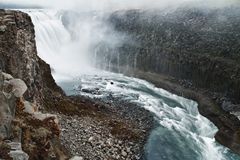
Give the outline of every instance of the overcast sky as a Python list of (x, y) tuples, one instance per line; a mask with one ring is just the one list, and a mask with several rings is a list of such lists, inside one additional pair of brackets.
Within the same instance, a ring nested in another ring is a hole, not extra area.
[(121, 9), (126, 8), (124, 9), (131, 8), (146, 8), (153, 7), (157, 8), (175, 5), (179, 5), (179, 4), (188, 2), (198, 4), (204, 4), (204, 3), (209, 6), (217, 6), (215, 7), (224, 6), (230, 4), (234, 2), (239, 2), (239, 0), (0, 0), (0, 3), (8, 3), (20, 5), (30, 5), (47, 7), (60, 8), (68, 8), (95, 9), (93, 10), (102, 9)]

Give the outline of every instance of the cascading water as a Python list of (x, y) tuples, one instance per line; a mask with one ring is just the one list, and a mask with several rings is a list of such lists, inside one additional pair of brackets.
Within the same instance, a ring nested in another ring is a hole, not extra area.
[(85, 20), (79, 27), (78, 25), (79, 32), (73, 37), (69, 31), (65, 27), (62, 22), (62, 18), (64, 11), (49, 10), (43, 9), (31, 10), (25, 9), (27, 10), (22, 10), (30, 15), (35, 27), (37, 47), (37, 50), (40, 57), (50, 64), (53, 71), (53, 75), (55, 79), (60, 79), (73, 76), (71, 75), (78, 75), (86, 72), (90, 72), (89, 68), (90, 68), (91, 61), (89, 61), (88, 55), (90, 44), (88, 44), (92, 41), (91, 36), (91, 29), (96, 28), (96, 24), (90, 23), (89, 19)]
[[(77, 41), (71, 39), (71, 35), (61, 22), (61, 12), (46, 10), (23, 10), (31, 16), (35, 26), (37, 47), (39, 55), (52, 66), (56, 73), (63, 75), (70, 76), (69, 72), (73, 73), (70, 78), (63, 80), (57, 76), (54, 77), (58, 82), (69, 95), (76, 94), (103, 99), (111, 95), (129, 103), (134, 103), (152, 112), (159, 125), (151, 134), (146, 145), (146, 159), (151, 160), (160, 160), (164, 159), (169, 160), (236, 160), (240, 157), (232, 153), (226, 148), (216, 143), (214, 136), (218, 129), (208, 120), (199, 114), (196, 102), (174, 95), (162, 89), (157, 88), (153, 85), (143, 80), (127, 77), (121, 74), (110, 73), (103, 71), (88, 72), (86, 66), (81, 64), (86, 57), (83, 53), (88, 53), (92, 38), (87, 36), (92, 36), (91, 30), (82, 27), (83, 31), (77, 30), (82, 34), (78, 34)], [(94, 90), (97, 88), (98, 92), (96, 95), (92, 92), (85, 93), (83, 89)], [(92, 24), (87, 24), (83, 22), (83, 26), (89, 27)], [(79, 72), (83, 66), (86, 72)], [(72, 86), (78, 86), (75, 88)]]

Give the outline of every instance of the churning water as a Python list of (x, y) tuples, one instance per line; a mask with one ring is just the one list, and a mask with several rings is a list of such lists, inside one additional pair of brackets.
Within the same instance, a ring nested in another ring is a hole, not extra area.
[[(152, 84), (140, 79), (125, 76), (121, 74), (112, 73), (95, 69), (90, 69), (89, 65), (84, 63), (87, 57), (92, 38), (86, 36), (95, 36), (91, 34), (91, 28), (87, 29), (83, 27), (79, 32), (82, 33), (77, 41), (73, 41), (70, 34), (61, 21), (62, 12), (47, 10), (23, 10), (30, 15), (35, 26), (37, 48), (39, 56), (49, 63), (55, 71), (54, 76), (59, 85), (61, 85), (68, 95), (77, 94), (94, 98), (104, 98), (111, 96), (130, 103), (134, 103), (140, 107), (143, 107), (147, 110), (151, 111), (158, 123), (158, 127), (152, 131), (145, 148), (146, 159), (151, 160), (238, 160), (240, 157), (232, 153), (226, 148), (216, 143), (214, 136), (218, 129), (207, 119), (199, 114), (196, 102), (178, 96), (156, 87)], [(91, 24), (86, 26), (92, 26)]]

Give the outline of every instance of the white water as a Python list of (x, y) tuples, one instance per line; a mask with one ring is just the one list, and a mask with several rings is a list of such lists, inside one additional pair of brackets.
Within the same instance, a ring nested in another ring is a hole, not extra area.
[(50, 67), (54, 70), (53, 75), (55, 79), (59, 79), (67, 77), (78, 74), (87, 73), (89, 72), (90, 64), (91, 62), (88, 57), (89, 50), (90, 44), (88, 43), (92, 41), (92, 36), (91, 29), (93, 29), (95, 24), (91, 23), (86, 20), (79, 26), (78, 31), (78, 35), (73, 35), (79, 37), (74, 39), (69, 32), (64, 26), (62, 22), (62, 16), (63, 12), (62, 11), (42, 9), (33, 10), (25, 9), (27, 10), (22, 10), (30, 15), (35, 27), (35, 31), (37, 46), (38, 55), (44, 60), (52, 66)]
[[(62, 24), (60, 12), (48, 10), (23, 10), (31, 15), (34, 25), (35, 24), (37, 48), (39, 56), (49, 63), (55, 71), (55, 78), (68, 94), (79, 94), (91, 97), (99, 98), (103, 99), (110, 96), (116, 97), (124, 101), (131, 103), (135, 103), (153, 113), (159, 125), (157, 129), (153, 131), (146, 146), (146, 155), (148, 160), (159, 160), (164, 159), (175, 160), (232, 160), (239, 159), (237, 155), (232, 154), (224, 147), (219, 145), (215, 142), (214, 135), (218, 129), (208, 120), (199, 114), (196, 102), (177, 96), (155, 86), (143, 80), (124, 76), (124, 75), (106, 72), (98, 70), (90, 70), (87, 64), (83, 64), (87, 57), (85, 54), (88, 53), (92, 38), (87, 36), (91, 36), (89, 28), (83, 31), (79, 30), (80, 34), (78, 35), (80, 40), (76, 41), (72, 41), (69, 33)], [(94, 91), (96, 94), (83, 92), (85, 90)], [(114, 82), (113, 86), (110, 82)]]

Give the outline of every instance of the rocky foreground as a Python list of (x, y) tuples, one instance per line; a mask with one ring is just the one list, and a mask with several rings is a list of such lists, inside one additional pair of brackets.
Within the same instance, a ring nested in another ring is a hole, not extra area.
[[(1, 110), (0, 121), (0, 159), (70, 159), (71, 156), (74, 159), (132, 159), (139, 159), (144, 156), (142, 151), (148, 135), (153, 126), (153, 121), (150, 113), (134, 105), (125, 106), (117, 105), (120, 107), (103, 104), (102, 102), (95, 102), (79, 97), (69, 97), (69, 105), (66, 103), (54, 109), (48, 108), (47, 111), (55, 114), (43, 113), (39, 112), (36, 105), (28, 101), (24, 100), (23, 94), (27, 91), (27, 85), (20, 79), (14, 79), (11, 75), (0, 72), (0, 104)], [(131, 116), (124, 113), (133, 110), (139, 115)]]
[[(80, 97), (67, 97), (64, 93), (61, 88), (57, 86), (51, 74), (50, 66), (38, 57), (36, 48), (34, 27), (29, 16), (27, 14), (17, 11), (10, 11), (0, 10), (0, 109), (0, 159), (19, 159), (23, 160), (32, 159), (36, 160), (51, 159), (79, 159), (77, 160), (87, 159), (91, 160), (96, 159), (110, 160), (111, 159), (139, 159), (143, 157), (143, 153), (144, 145), (149, 133), (153, 126), (153, 119), (150, 113), (136, 106), (129, 104), (119, 104), (105, 103), (95, 100), (91, 100)], [(134, 110), (136, 116), (131, 116)]]

